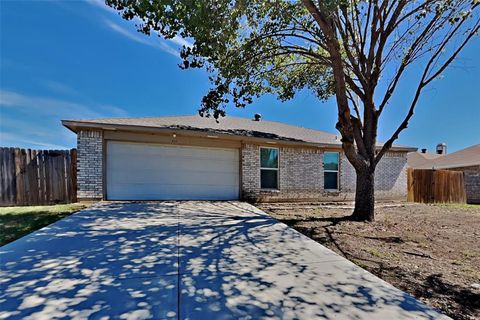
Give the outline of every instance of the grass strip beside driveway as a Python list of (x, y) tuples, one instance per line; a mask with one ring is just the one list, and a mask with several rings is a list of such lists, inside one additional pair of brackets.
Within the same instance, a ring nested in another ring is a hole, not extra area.
[(65, 204), (41, 206), (29, 206), (7, 207), (0, 207), (0, 246), (2, 246), (26, 235), (34, 231), (44, 227), (75, 212), (83, 209), (87, 207), (87, 204), (76, 203), (71, 204)]

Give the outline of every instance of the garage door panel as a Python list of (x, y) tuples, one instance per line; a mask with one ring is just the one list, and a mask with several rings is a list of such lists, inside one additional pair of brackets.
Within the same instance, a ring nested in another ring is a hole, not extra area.
[[(200, 185), (218, 185), (229, 186), (238, 183), (238, 179), (233, 178), (231, 173), (218, 173), (214, 175), (210, 173), (206, 174), (197, 172), (184, 172), (180, 174), (176, 174), (175, 172), (156, 172), (149, 175), (146, 171), (145, 174), (140, 174), (130, 177), (126, 175), (116, 178), (111, 179), (112, 184), (165, 184)], [(150, 182), (145, 181), (146, 179), (151, 180), (157, 180)]]
[(108, 141), (107, 146), (107, 198), (113, 200), (154, 200), (177, 199), (220, 200), (237, 199), (239, 194), (239, 159), (238, 150), (234, 149), (207, 148), (178, 146), (166, 146), (153, 144)]
[[(229, 160), (238, 153), (236, 149), (217, 149), (213, 155), (211, 151), (216, 149), (214, 148), (188, 147), (178, 146), (161, 146), (163, 147), (138, 143), (128, 143), (110, 142), (110, 145), (117, 144), (115, 145), (121, 144), (121, 147), (112, 147), (112, 151), (117, 155), (127, 156), (134, 152), (141, 151), (143, 155), (153, 155), (159, 157), (168, 158), (177, 157), (198, 159)], [(192, 152), (193, 149), (196, 152)]]
[[(236, 164), (239, 162), (233, 163), (230, 161), (222, 161), (211, 159), (205, 159), (209, 161), (200, 162), (199, 159), (191, 159), (175, 158), (167, 159), (163, 158), (153, 159), (146, 155), (142, 155), (143, 158), (136, 160), (136, 164), (139, 169), (151, 173), (152, 169), (159, 165), (164, 166), (161, 171), (176, 170), (190, 171), (213, 172), (219, 172), (234, 173), (238, 171)], [(119, 170), (131, 165), (131, 159), (126, 158), (116, 160), (112, 163), (109, 163), (113, 170)], [(153, 170), (154, 172), (159, 170)]]
[[(182, 185), (168, 185), (155, 189), (155, 185), (145, 188), (145, 184), (138, 188), (132, 190), (130, 185), (127, 192), (125, 188), (118, 186), (114, 187), (112, 191), (115, 195), (115, 200), (156, 200), (160, 199), (177, 200), (191, 200), (191, 195), (186, 193)], [(237, 193), (237, 189), (233, 187), (212, 186), (209, 190), (195, 190), (195, 200), (212, 200), (212, 191), (216, 192), (215, 200), (231, 200), (233, 194)]]

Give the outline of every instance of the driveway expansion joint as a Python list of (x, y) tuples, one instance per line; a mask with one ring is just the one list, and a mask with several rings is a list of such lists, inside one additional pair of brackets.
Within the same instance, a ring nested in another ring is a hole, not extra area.
[(21, 319), (28, 317), (56, 319), (78, 314), (94, 317), (125, 318), (137, 314), (157, 319), (316, 319), (449, 319), (415, 299), (250, 205), (242, 202), (181, 202), (117, 203), (99, 204), (2, 247), (0, 251), (2, 281), (0, 295), (0, 318)]

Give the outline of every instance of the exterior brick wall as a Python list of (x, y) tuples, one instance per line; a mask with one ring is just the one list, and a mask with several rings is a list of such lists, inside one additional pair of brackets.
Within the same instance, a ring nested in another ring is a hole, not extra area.
[(252, 201), (268, 201), (283, 200), (287, 199), (291, 200), (314, 199), (319, 198), (319, 194), (323, 193), (323, 172), (322, 165), (323, 153), (321, 150), (309, 149), (287, 148), (279, 148), (279, 190), (262, 190), (260, 187), (260, 146), (249, 144), (245, 144), (242, 148), (242, 198)]
[(255, 199), (258, 195), (260, 179), (260, 150), (257, 145), (247, 144), (243, 144), (241, 150), (241, 194), (242, 198), (247, 199)]
[(103, 135), (102, 131), (93, 131), (79, 131), (77, 135), (77, 195), (78, 199), (102, 199), (103, 197)]
[[(349, 200), (354, 199), (356, 177), (355, 172), (343, 153), (340, 154), (339, 175), (339, 191), (324, 191), (323, 154), (324, 150), (316, 148), (303, 148), (279, 147), (279, 190), (261, 190), (260, 185), (260, 146), (254, 144), (244, 143), (241, 148), (241, 197), (246, 200), (255, 201), (300, 201), (304, 200), (308, 201)], [(78, 157), (77, 169), (78, 199), (103, 199), (103, 135), (102, 131), (78, 131), (77, 139)], [(407, 158), (405, 153), (397, 153), (391, 152), (386, 154), (377, 167), (376, 176), (376, 193), (377, 199), (405, 199), (407, 182), (406, 171)]]
[[(375, 173), (375, 195), (377, 199), (406, 199), (407, 191), (407, 153), (393, 152), (387, 152), (380, 161), (377, 166)], [(348, 199), (354, 199), (355, 188), (356, 184), (356, 174), (354, 169), (344, 154), (341, 154), (340, 175), (340, 192)]]
[(465, 184), (465, 188), (467, 199), (467, 203), (480, 204), (480, 166), (473, 166), (469, 167), (464, 167), (452, 169), (458, 171), (463, 171), (464, 173)]
[[(249, 144), (245, 144), (242, 148), (242, 198), (253, 201), (309, 200), (313, 201), (340, 200), (350, 200), (354, 199), (356, 179), (355, 171), (342, 152), (340, 156), (340, 164), (339, 191), (324, 191), (323, 186), (323, 150), (319, 149), (285, 148), (279, 148), (279, 190), (260, 190), (260, 146)], [(406, 153), (391, 153), (386, 154), (377, 167), (376, 176), (376, 195), (378, 199), (406, 199), (407, 185), (406, 167), (407, 161)]]

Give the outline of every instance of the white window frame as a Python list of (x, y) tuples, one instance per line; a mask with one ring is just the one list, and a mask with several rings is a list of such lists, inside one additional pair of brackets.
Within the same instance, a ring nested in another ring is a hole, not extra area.
[[(280, 152), (279, 148), (271, 147), (260, 147), (259, 149), (260, 173), (260, 180), (259, 178), (260, 188), (262, 190), (279, 190), (279, 176), (280, 156)], [(263, 149), (273, 149), (277, 150), (277, 168), (274, 168), (262, 167), (261, 162), (261, 150)], [(266, 170), (277, 171), (277, 187), (275, 188), (262, 188), (261, 174), (262, 170)]]
[[(322, 164), (324, 168), (324, 181), (325, 179), (325, 173), (328, 172), (332, 172), (337, 173), (337, 188), (335, 189), (323, 189), (326, 191), (339, 191), (340, 183), (339, 178), (340, 180), (340, 173), (339, 175), (340, 169), (340, 152), (330, 151), (325, 151), (322, 158)], [(338, 167), (337, 170), (327, 170), (325, 169), (324, 156), (326, 154), (337, 154), (338, 163)]]

